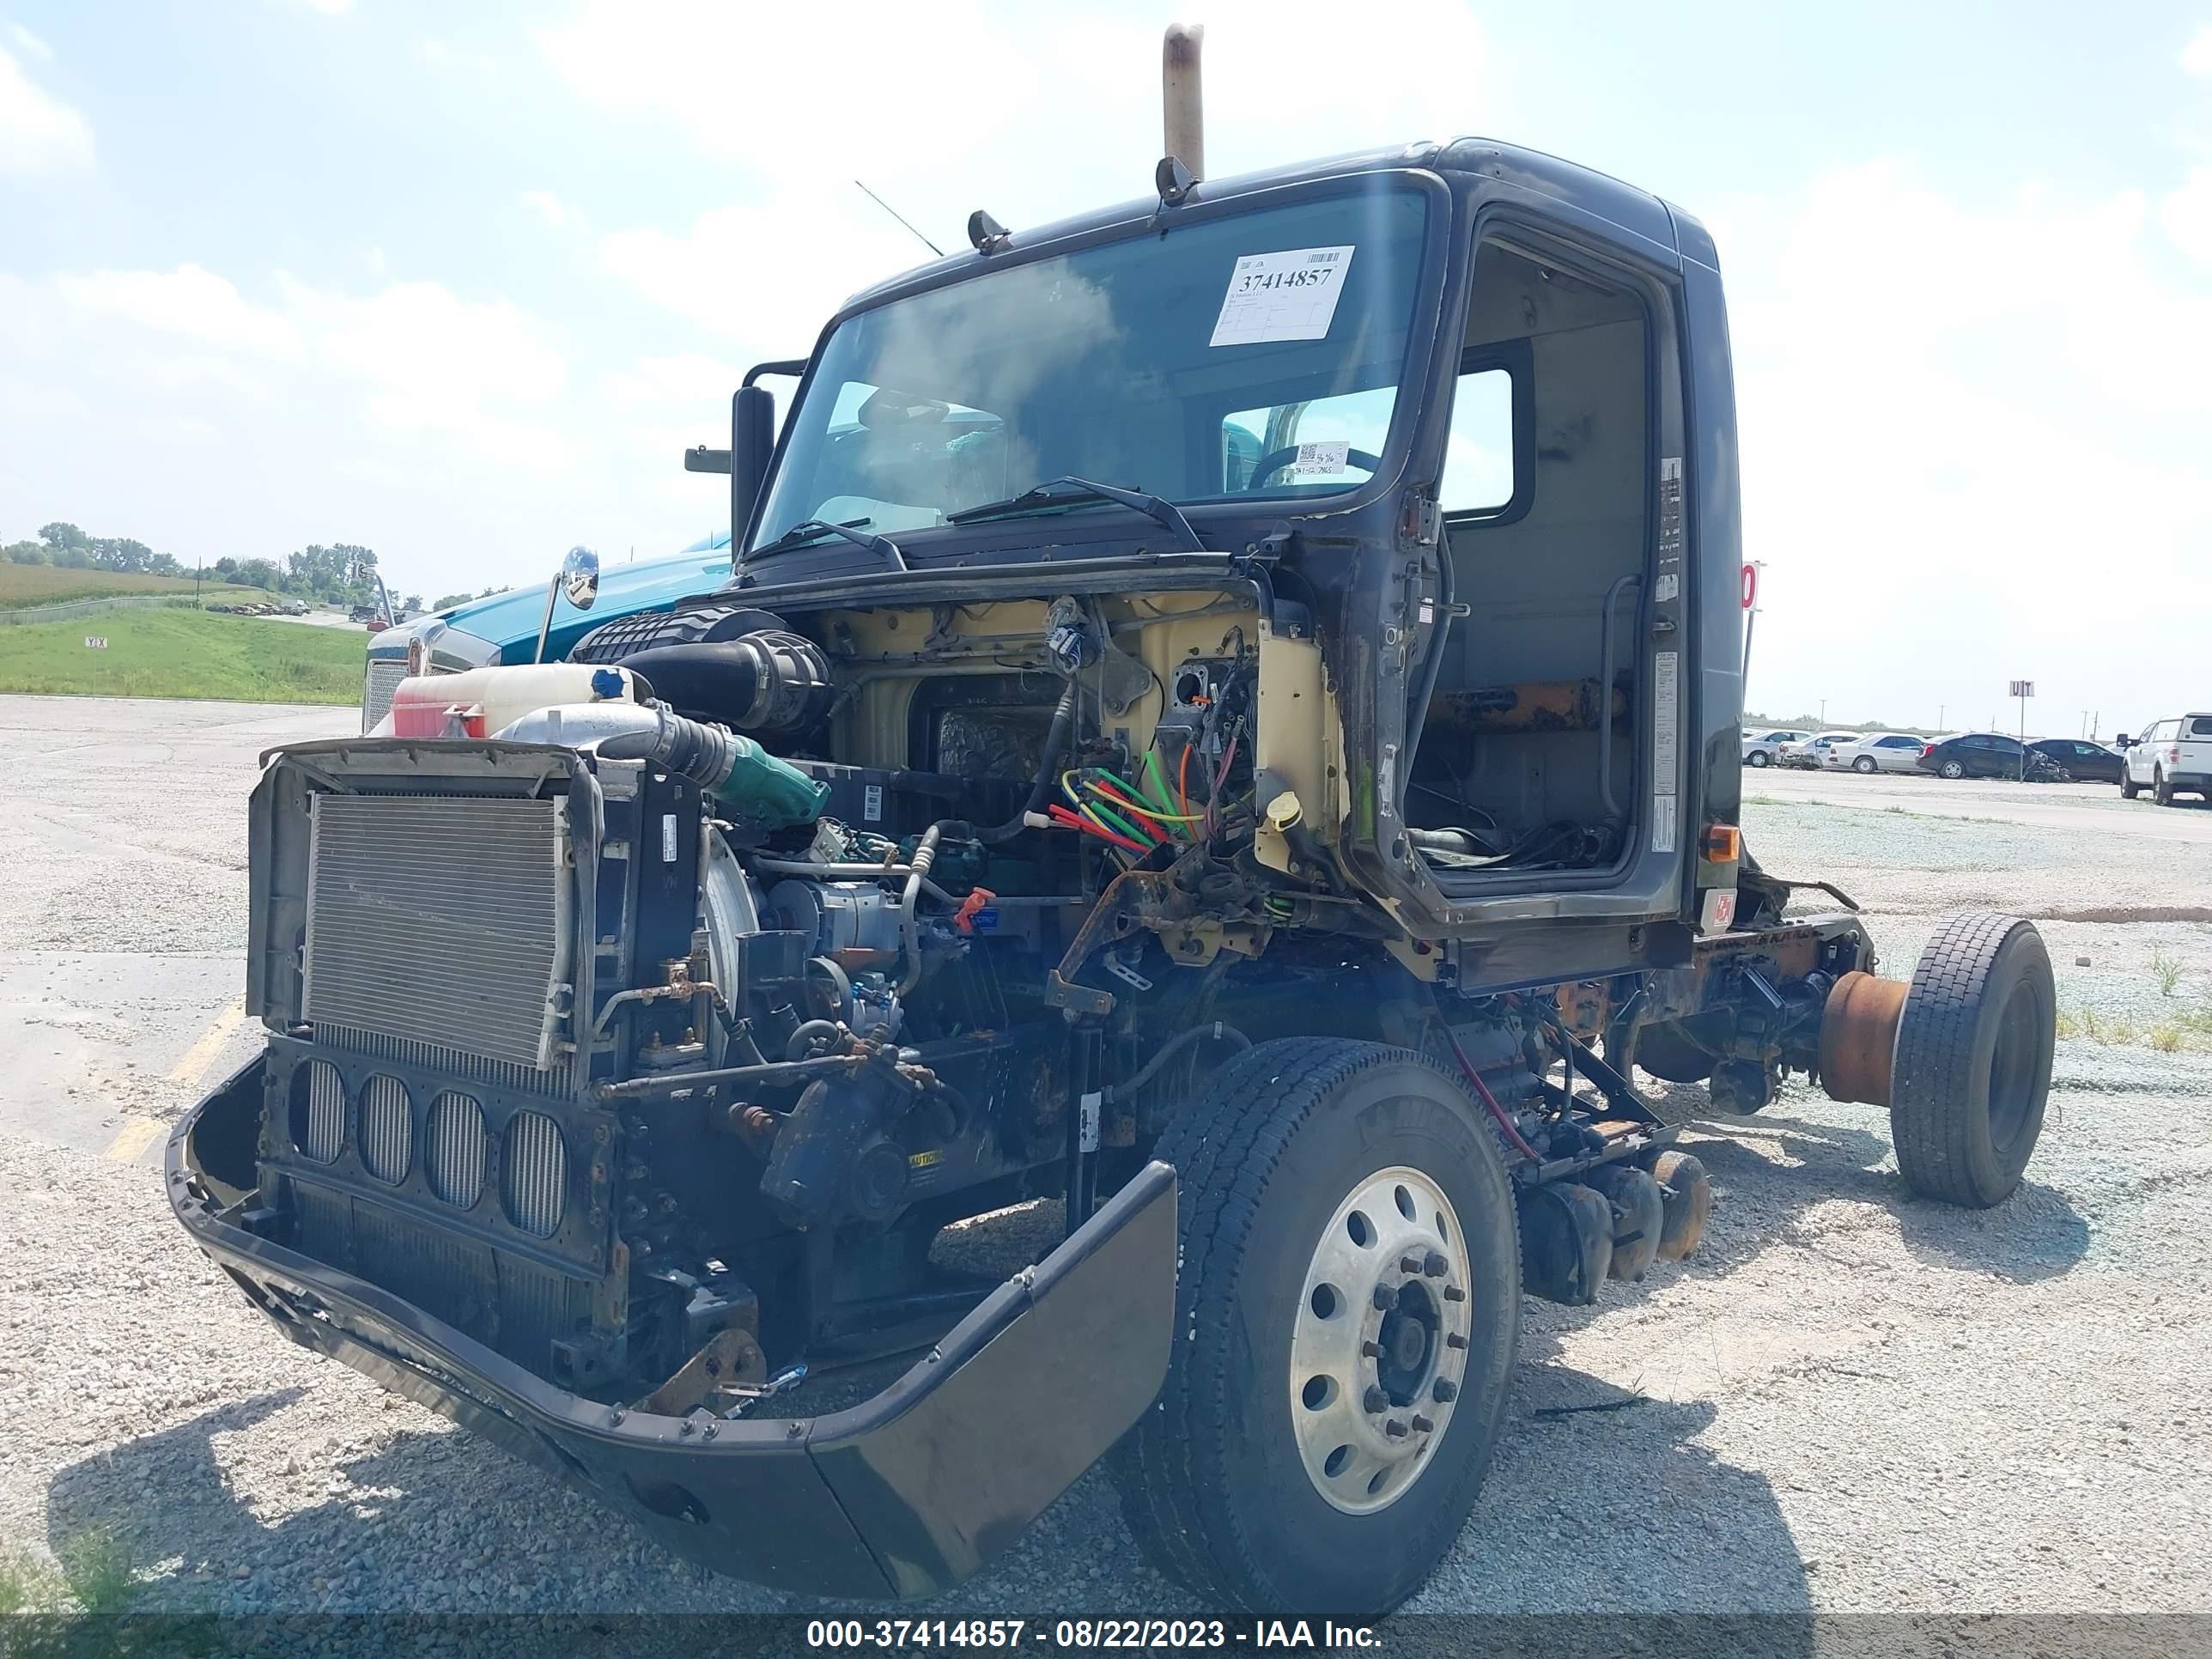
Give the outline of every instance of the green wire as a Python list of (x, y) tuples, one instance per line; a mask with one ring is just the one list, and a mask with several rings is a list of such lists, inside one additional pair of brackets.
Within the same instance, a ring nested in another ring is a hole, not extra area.
[(1121, 817), (1102, 800), (1095, 799), (1088, 804), (1090, 808), (1132, 839), (1149, 847), (1159, 845), (1154, 838)]
[(1168, 784), (1156, 748), (1147, 748), (1145, 757), (1147, 776), (1157, 789), (1158, 805), (1164, 812), (1173, 816), (1180, 811), (1174, 791)]

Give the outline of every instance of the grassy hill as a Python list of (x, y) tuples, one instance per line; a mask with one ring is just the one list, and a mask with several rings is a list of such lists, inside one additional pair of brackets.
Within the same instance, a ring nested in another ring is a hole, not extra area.
[[(91, 618), (0, 628), (0, 692), (351, 704), (361, 698), (365, 654), (361, 631), (212, 614), (186, 607), (111, 611)], [(87, 636), (105, 637), (106, 649), (87, 649)]]
[[(127, 574), (110, 571), (0, 563), (0, 610), (72, 600), (129, 595), (191, 595), (195, 585), (192, 579)], [(258, 588), (208, 581), (200, 586), (204, 601), (234, 604), (269, 599), (277, 597)]]

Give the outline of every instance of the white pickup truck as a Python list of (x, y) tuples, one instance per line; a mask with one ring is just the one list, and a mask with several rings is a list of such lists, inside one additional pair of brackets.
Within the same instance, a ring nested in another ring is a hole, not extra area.
[(2193, 793), (2212, 803), (2212, 713), (2195, 713), (2157, 721), (2149, 726), (2125, 749), (2120, 782), (2123, 797), (2131, 799), (2146, 788), (2159, 805), (2171, 805), (2176, 793)]

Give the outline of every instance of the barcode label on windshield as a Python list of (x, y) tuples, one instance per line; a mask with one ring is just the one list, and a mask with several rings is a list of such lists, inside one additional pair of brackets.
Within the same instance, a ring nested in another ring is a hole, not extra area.
[(1327, 337), (1355, 247), (1349, 245), (1241, 256), (1235, 264), (1210, 342), (1212, 347), (1279, 341), (1317, 340)]

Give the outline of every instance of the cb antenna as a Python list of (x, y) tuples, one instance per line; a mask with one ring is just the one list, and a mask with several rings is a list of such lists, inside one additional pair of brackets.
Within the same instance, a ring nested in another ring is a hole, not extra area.
[(918, 239), (934, 255), (940, 258), (944, 257), (940, 249), (879, 196), (857, 178), (853, 182), (867, 196)]

